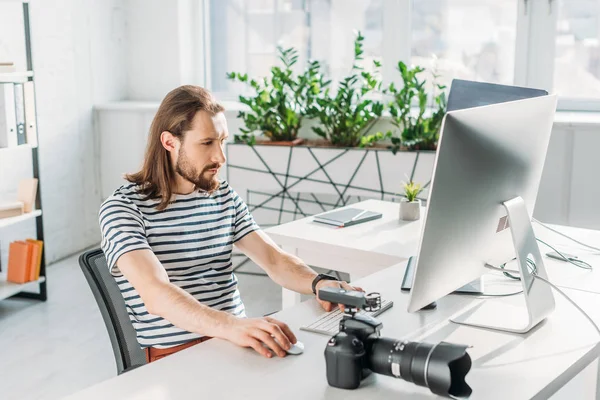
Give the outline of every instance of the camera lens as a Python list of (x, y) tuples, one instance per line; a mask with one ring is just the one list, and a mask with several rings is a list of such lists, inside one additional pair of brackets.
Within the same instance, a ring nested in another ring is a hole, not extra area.
[(395, 339), (371, 337), (367, 338), (367, 349), (369, 369), (376, 373), (402, 379), (430, 389), (433, 393), (444, 396), (467, 397), (471, 394), (472, 390), (465, 381), (465, 377), (471, 367), (471, 360), (466, 350), (466, 346), (458, 345), (442, 342), (435, 344), (416, 342), (399, 341)]

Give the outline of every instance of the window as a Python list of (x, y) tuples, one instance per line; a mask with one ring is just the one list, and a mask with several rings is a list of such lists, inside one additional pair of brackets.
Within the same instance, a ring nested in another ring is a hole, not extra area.
[(242, 87), (227, 80), (225, 74), (232, 71), (245, 72), (252, 76), (267, 76), (271, 67), (277, 63), (277, 46), (294, 47), (299, 52), (298, 71), (302, 70), (310, 58), (321, 61), (326, 72), (335, 80), (339, 79), (349, 72), (352, 64), (354, 31), (359, 29), (364, 37), (365, 61), (381, 59), (383, 27), (382, 8), (382, 0), (212, 0), (210, 4), (211, 46), (211, 88), (222, 97), (227, 93), (238, 93)]
[(562, 0), (558, 5), (558, 17), (556, 35), (556, 42), (554, 76), (554, 88), (560, 96), (572, 99), (600, 99), (600, 5), (598, 0)]
[(557, 92), (560, 97), (559, 108), (580, 109), (600, 111), (600, 0), (203, 0), (209, 2), (210, 16), (210, 72), (209, 86), (222, 98), (235, 99), (245, 86), (227, 81), (225, 72), (246, 72), (252, 76), (265, 76), (277, 61), (276, 46), (293, 47), (299, 50), (298, 70), (303, 69), (308, 58), (321, 61), (328, 75), (336, 81), (349, 72), (353, 53), (353, 31), (360, 30), (365, 37), (365, 66), (373, 59), (383, 62), (383, 76), (386, 82), (400, 79), (395, 69), (398, 61), (433, 69), (441, 76), (440, 83), (447, 84), (454, 78), (458, 78), (535, 87)]
[[(432, 69), (434, 63), (444, 83), (449, 84), (452, 78), (476, 80), (505, 84), (512, 84), (514, 80), (515, 48), (517, 29), (517, 0), (419, 0), (412, 3), (412, 28), (411, 63)], [(436, 56), (437, 60), (432, 62), (432, 55)]]

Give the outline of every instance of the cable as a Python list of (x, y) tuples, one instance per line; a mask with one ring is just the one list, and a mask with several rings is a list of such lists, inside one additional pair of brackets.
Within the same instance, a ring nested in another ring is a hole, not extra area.
[(562, 257), (564, 261), (568, 262), (580, 268), (588, 270), (592, 270), (593, 268), (590, 264), (582, 260), (575, 258), (565, 256), (565, 255), (556, 249), (552, 246), (540, 239), (536, 238), (537, 241), (545, 245), (554, 251), (561, 257)]
[(514, 292), (499, 294), (488, 294), (484, 293), (480, 295), (473, 295), (473, 297), (479, 299), (483, 299), (493, 297), (508, 297), (516, 295), (523, 293), (523, 290), (522, 290)]
[[(506, 264), (502, 264), (499, 268), (497, 267), (486, 264), (486, 267), (491, 268), (498, 270), (500, 270), (503, 274), (505, 276), (511, 279), (520, 281), (522, 279), (518, 276), (515, 276), (511, 274), (513, 273), (519, 274), (521, 272), (514, 270), (506, 270), (505, 268)], [(531, 260), (528, 257), (527, 262), (527, 264), (530, 269), (530, 273), (534, 274), (537, 273), (537, 267), (535, 263)]]
[(585, 311), (581, 308), (561, 290), (556, 286), (547, 280), (537, 275), (533, 275), (534, 278), (538, 279), (547, 284), (559, 293), (585, 316), (588, 320), (595, 328), (599, 335), (600, 335), (600, 328)]
[(545, 224), (534, 218), (533, 217), (532, 221), (537, 223), (547, 229), (574, 242), (578, 244), (598, 252), (600, 252), (600, 248), (598, 248), (588, 245), (577, 240)]
[[(536, 238), (537, 241), (545, 245), (554, 251), (567, 262), (579, 268), (589, 270), (593, 270), (593, 267), (588, 263), (582, 260), (566, 256), (555, 248), (547, 243), (540, 239)], [(499, 269), (501, 269), (504, 276), (514, 280), (520, 280), (520, 277), (512, 275), (511, 273), (520, 273), (517, 271), (510, 271), (505, 269), (506, 264), (502, 264)], [(537, 270), (536, 266), (533, 260), (527, 259), (527, 265), (531, 268), (531, 272), (535, 274)], [(499, 267), (493, 267), (497, 269)]]
[[(537, 269), (533, 260), (528, 259), (528, 264), (532, 263), (536, 271), (531, 275), (536, 279), (538, 279), (547, 284), (552, 288), (563, 296), (569, 302), (581, 313), (585, 316), (585, 317), (594, 327), (600, 336), (600, 328), (586, 312), (571, 299), (561, 290), (556, 286), (547, 280), (537, 275)], [(487, 264), (486, 263), (485, 267), (490, 269), (502, 271), (503, 273), (507, 271), (502, 267), (497, 267)], [(517, 271), (511, 270), (508, 272), (515, 273), (520, 273)]]

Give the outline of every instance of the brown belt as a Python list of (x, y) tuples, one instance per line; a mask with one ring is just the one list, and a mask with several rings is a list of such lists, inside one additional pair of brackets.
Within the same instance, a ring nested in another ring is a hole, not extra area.
[(146, 358), (148, 363), (150, 363), (187, 348), (211, 339), (212, 338), (207, 336), (176, 346), (162, 349), (151, 347), (145, 348)]

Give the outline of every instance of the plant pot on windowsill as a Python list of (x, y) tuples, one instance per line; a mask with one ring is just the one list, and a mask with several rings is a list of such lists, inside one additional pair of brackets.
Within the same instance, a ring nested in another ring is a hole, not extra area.
[(409, 201), (405, 198), (403, 198), (400, 203), (400, 219), (406, 221), (415, 221), (420, 219), (420, 215), (421, 201), (417, 199), (413, 201)]
[(300, 145), (304, 143), (304, 139), (302, 138), (297, 138), (291, 141), (284, 141), (262, 140), (258, 140), (257, 139), (256, 144), (264, 145), (285, 146), (296, 146)]

